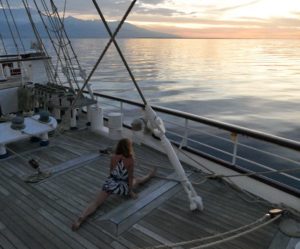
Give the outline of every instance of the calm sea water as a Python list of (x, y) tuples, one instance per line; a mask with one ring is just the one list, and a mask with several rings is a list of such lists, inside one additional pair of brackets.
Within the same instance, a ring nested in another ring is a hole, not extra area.
[[(158, 39), (127, 39), (118, 42), (134, 74), (148, 101), (152, 104), (173, 108), (222, 121), (227, 122), (293, 139), (300, 140), (300, 40), (263, 40), (231, 39), (203, 39), (199, 40), (171, 39), (162, 40)], [(93, 88), (97, 91), (122, 97), (140, 100), (139, 96), (120, 58), (117, 53), (116, 49), (112, 46), (92, 79)], [(83, 67), (89, 72), (106, 44), (107, 40), (83, 39), (73, 40), (73, 42)]]
[[(136, 79), (150, 103), (180, 110), (253, 129), (262, 131), (293, 139), (300, 140), (300, 40), (212, 39), (202, 39), (198, 40), (180, 39), (122, 39), (118, 42)], [(115, 48), (112, 45), (92, 79), (93, 89), (103, 93), (136, 100), (141, 100)], [(73, 44), (83, 68), (89, 73), (107, 43), (107, 39), (73, 39)]]

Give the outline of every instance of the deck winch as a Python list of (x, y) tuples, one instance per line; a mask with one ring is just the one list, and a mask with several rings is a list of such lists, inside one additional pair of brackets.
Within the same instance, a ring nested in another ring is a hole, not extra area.
[(25, 128), (24, 119), (22, 116), (17, 116), (13, 118), (12, 117), (11, 124), (10, 128), (14, 130), (21, 130)]

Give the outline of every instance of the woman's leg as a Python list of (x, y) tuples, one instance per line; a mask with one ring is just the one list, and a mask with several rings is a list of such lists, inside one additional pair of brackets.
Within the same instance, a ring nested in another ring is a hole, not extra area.
[(138, 186), (143, 184), (150, 180), (150, 179), (154, 177), (155, 174), (157, 169), (155, 168), (154, 168), (145, 176), (141, 177), (137, 177), (133, 179), (133, 188), (139, 187)]
[(101, 191), (97, 196), (95, 200), (89, 204), (87, 208), (83, 211), (79, 218), (72, 224), (72, 229), (73, 231), (78, 230), (81, 224), (86, 220), (88, 216), (94, 213), (100, 205), (102, 205), (107, 198), (110, 194), (104, 191)]

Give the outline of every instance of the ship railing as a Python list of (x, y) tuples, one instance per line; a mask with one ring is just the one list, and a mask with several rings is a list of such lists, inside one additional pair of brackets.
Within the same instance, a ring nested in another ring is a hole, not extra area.
[[(167, 131), (167, 136), (173, 144), (183, 151), (191, 153), (212, 161), (237, 172), (237, 174), (247, 174), (254, 178), (292, 194), (300, 197), (300, 142), (258, 131), (226, 123), (184, 112), (154, 105), (153, 108), (164, 121)], [(94, 93), (106, 117), (109, 112), (119, 112), (123, 114), (123, 121), (125, 126), (129, 127), (133, 119), (141, 117), (142, 113), (143, 104), (139, 102), (98, 93)]]

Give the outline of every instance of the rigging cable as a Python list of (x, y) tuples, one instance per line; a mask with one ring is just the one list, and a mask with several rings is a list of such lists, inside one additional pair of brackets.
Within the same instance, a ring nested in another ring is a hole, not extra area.
[(237, 177), (248, 176), (261, 175), (273, 173), (280, 173), (287, 172), (300, 171), (300, 168), (295, 168), (291, 169), (291, 168), (289, 169), (283, 169), (273, 170), (265, 171), (253, 172), (237, 174), (228, 175), (216, 174), (207, 175), (207, 177), (212, 179), (219, 178), (230, 178)]
[(5, 45), (2, 35), (0, 33), (0, 37), (3, 49), (4, 49), (5, 55), (8, 55)]
[(2, 1), (3, 0), (0, 0), (0, 2), (2, 9), (4, 15), (9, 29), (11, 35), (16, 49), (17, 50), (17, 54), (20, 55), (19, 47), (17, 43), (14, 35), (13, 32), (11, 25), (8, 19), (8, 17), (6, 13), (5, 7)]
[(5, 0), (8, 7), (8, 9), (9, 11), (14, 24), (15, 29), (17, 33), (19, 39), (23, 50), (25, 54), (25, 52), (26, 52), (24, 44), (21, 38), (21, 36), (17, 25), (16, 24), (14, 16), (11, 10), (10, 4), (9, 4), (8, 0)]
[[(68, 45), (72, 48), (71, 41), (66, 38), (67, 42), (65, 41), (64, 34), (63, 29), (64, 31), (64, 26), (62, 26), (60, 18), (58, 14), (57, 9), (54, 3), (51, 3), (52, 11), (50, 14), (50, 10), (44, 0), (41, 0), (44, 9), (46, 14), (43, 14), (48, 17), (48, 20), (52, 28), (52, 32), (53, 32), (58, 42), (57, 46), (60, 48), (63, 53), (64, 60), (66, 64), (66, 66), (62, 65), (63, 72), (67, 78), (70, 84), (72, 89), (74, 90), (74, 88), (71, 83), (71, 76), (78, 89), (80, 88), (78, 84), (78, 82), (76, 74), (73, 68), (72, 61), (72, 59), (69, 52)], [(48, 34), (49, 36), (52, 41), (51, 40), (53, 47), (55, 43), (56, 42), (54, 42), (49, 32)], [(48, 27), (44, 21), (43, 23), (48, 33)], [(37, 5), (37, 9), (39, 9), (38, 7)], [(75, 56), (73, 57), (76, 57), (76, 53)], [(42, 15), (41, 18), (42, 20)]]
[[(41, 14), (41, 12), (36, 2), (36, 0), (33, 1), (39, 14), (40, 18), (41, 19), (47, 34), (52, 45), (57, 56), (57, 58), (60, 62), (63, 67), (63, 62), (61, 58), (60, 53), (57, 49), (54, 43), (53, 38), (52, 38), (47, 26), (44, 19)], [(55, 76), (53, 77), (57, 78), (58, 74), (57, 73), (57, 67), (54, 68), (54, 72)], [(73, 87), (74, 86), (70, 85), (71, 89), (73, 89)], [(60, 80), (60, 84), (62, 85), (62, 83)]]
[(64, 24), (61, 19), (54, 2), (52, 1), (54, 0), (50, 0), (50, 1), (53, 7), (54, 5), (55, 7), (55, 11), (58, 18), (58, 20), (63, 28), (62, 30), (67, 40), (70, 45), (70, 48), (73, 54), (78, 66), (81, 71), (82, 69), (77, 56), (72, 45), (68, 35), (64, 27)]
[[(82, 94), (83, 90), (90, 80), (98, 66), (102, 60), (108, 49), (110, 45), (114, 40), (114, 39), (118, 33), (128, 16), (135, 4), (137, 0), (133, 0), (130, 5), (120, 22), (116, 29), (110, 38), (109, 42), (107, 44), (101, 54), (85, 81), (84, 85), (83, 85), (75, 98), (73, 102), (72, 108), (74, 107), (77, 100), (80, 95)], [(98, 6), (98, 10), (99, 8), (99, 7), (96, 2), (93, 3)], [(145, 100), (144, 97), (143, 100)]]
[[(70, 69), (63, 71), (63, 72), (67, 78), (67, 80), (70, 84), (70, 88), (74, 90), (74, 88), (72, 84), (69, 70), (71, 70), (71, 66), (69, 66), (68, 62), (70, 61), (69, 56), (69, 55), (65, 49), (67, 45), (64, 41), (60, 31), (62, 30), (62, 27), (58, 27), (60, 26), (54, 21), (58, 18), (54, 17), (53, 17), (55, 13), (54, 10), (51, 14), (47, 5), (44, 0), (41, 1), (43, 7), (46, 14), (42, 14), (47, 17), (49, 23), (52, 28), (51, 29), (48, 27), (46, 23), (43, 19), (41, 15), (40, 16), (43, 22), (45, 28), (52, 44), (56, 51), (57, 51), (55, 45), (63, 52), (63, 56), (65, 64), (61, 61), (61, 65), (62, 69)], [(50, 34), (49, 29), (50, 29), (52, 33), (54, 33), (55, 38), (59, 41), (58, 42), (56, 45), (55, 43)], [(76, 81), (76, 75), (75, 77), (73, 72), (72, 74), (74, 82)], [(38, 6), (36, 5), (39, 12), (40, 13), (42, 13), (39, 9)], [(58, 52), (56, 52), (58, 57), (61, 55), (58, 56)]]
[[(139, 94), (142, 99), (144, 104), (147, 105), (147, 102), (139, 86), (136, 81), (134, 76), (119, 46), (115, 39), (115, 35), (114, 37), (110, 29), (103, 14), (96, 0), (92, 0), (97, 10), (97, 11), (101, 18), (104, 24), (106, 29), (110, 36), (121, 58), (132, 80)], [(134, 0), (133, 2), (135, 2)]]
[[(57, 58), (55, 70), (55, 75), (57, 75), (59, 64), (59, 57), (60, 59), (61, 49), (62, 49), (59, 45), (59, 48)], [(65, 17), (67, 3), (67, 0), (65, 0), (64, 3), (63, 14), (62, 18), (62, 22), (64, 25)]]
[[(28, 2), (27, 0), (22, 0), (22, 2), (26, 11), (28, 17), (32, 28), (38, 43), (42, 50), (46, 55), (48, 57), (49, 57), (42, 40), (36, 27), (31, 14)], [(56, 80), (54, 77), (53, 72), (50, 67), (54, 68), (53, 64), (48, 59), (45, 63), (45, 60), (43, 60), (48, 78), (48, 79), (54, 81), (52, 82), (56, 82)]]

